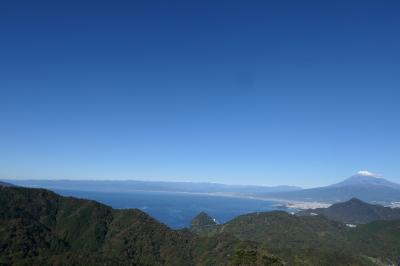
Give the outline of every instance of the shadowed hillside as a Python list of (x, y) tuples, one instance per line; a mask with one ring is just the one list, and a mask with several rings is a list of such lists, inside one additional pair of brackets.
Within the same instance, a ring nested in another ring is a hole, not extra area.
[(0, 186), (7, 186), (5, 187), (15, 186), (13, 184), (6, 182), (4, 182), (0, 181)]
[(351, 228), (342, 223), (330, 220), (322, 215), (301, 217), (278, 211), (242, 215), (224, 224), (216, 224), (210, 215), (202, 213), (194, 219), (191, 230), (174, 231), (139, 210), (115, 210), (105, 205), (92, 201), (60, 196), (47, 190), (0, 186), (0, 265), (80, 265), (84, 264), (91, 265), (255, 265), (306, 265), (385, 265), (399, 262), (400, 246), (400, 229), (399, 220), (389, 221), (379, 221)]
[(31, 189), (1, 186), (0, 191), (0, 265), (7, 265), (17, 264), (26, 265), (69, 265), (73, 264), (106, 265), (233, 265), (235, 254), (242, 252), (250, 252), (255, 255), (256, 263), (251, 265), (264, 265), (263, 259), (274, 258), (254, 243), (240, 241), (231, 235), (220, 235), (213, 237), (198, 237), (187, 231), (175, 231), (170, 229), (139, 210), (116, 210), (93, 201), (62, 197), (52, 192), (41, 189)]
[(301, 211), (296, 215), (302, 216), (317, 215), (315, 214), (323, 215), (333, 220), (338, 221), (349, 224), (362, 224), (370, 222), (377, 220), (391, 220), (400, 219), (400, 209), (386, 207), (379, 205), (369, 204), (355, 198), (354, 198), (346, 202), (333, 204), (333, 205), (327, 208), (322, 208), (312, 209)]
[(224, 224), (204, 227), (193, 227), (192, 231), (202, 235), (212, 236), (224, 233), (229, 233), (242, 240), (250, 240), (264, 245), (273, 253), (283, 258), (291, 265), (385, 265), (399, 261), (400, 247), (400, 228), (397, 221), (390, 222), (382, 221), (361, 226), (357, 228), (350, 228), (342, 223), (330, 220), (323, 216), (301, 216), (291, 215), (285, 212), (273, 211), (274, 212), (254, 213), (240, 216)]

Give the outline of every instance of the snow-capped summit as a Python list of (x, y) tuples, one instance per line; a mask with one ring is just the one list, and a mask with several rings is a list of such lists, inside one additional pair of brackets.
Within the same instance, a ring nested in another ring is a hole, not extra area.
[(364, 170), (360, 170), (362, 171), (358, 171), (357, 174), (357, 175), (362, 176), (367, 176), (372, 177), (379, 178), (380, 176), (371, 172)]
[(389, 204), (396, 201), (400, 201), (400, 185), (389, 181), (385, 179), (380, 175), (372, 173), (368, 171), (359, 171), (358, 173), (338, 183), (332, 185), (289, 192), (283, 192), (271, 194), (269, 196), (274, 198), (288, 200), (304, 202), (316, 202), (333, 203), (347, 201), (353, 198), (357, 198), (363, 201), (371, 203)]
[(359, 171), (357, 174), (350, 177), (346, 179), (345, 180), (331, 186), (337, 187), (352, 186), (379, 186), (400, 189), (400, 185), (389, 181), (383, 178), (379, 175), (368, 171)]

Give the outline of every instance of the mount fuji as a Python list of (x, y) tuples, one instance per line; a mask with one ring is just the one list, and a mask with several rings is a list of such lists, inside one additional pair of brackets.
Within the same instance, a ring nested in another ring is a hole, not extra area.
[(385, 187), (397, 189), (400, 189), (400, 184), (394, 183), (387, 180), (383, 178), (378, 175), (371, 173), (367, 171), (359, 171), (357, 174), (350, 177), (336, 184), (330, 186), (335, 187), (344, 187), (348, 186), (365, 187)]
[(314, 201), (330, 203), (343, 202), (353, 198), (357, 198), (363, 201), (371, 203), (378, 203), (386, 205), (389, 205), (395, 202), (400, 202), (400, 184), (389, 181), (377, 175), (367, 171), (359, 171), (358, 173), (338, 183), (324, 187), (320, 187), (289, 192), (272, 193), (263, 196), (281, 199), (303, 201)]

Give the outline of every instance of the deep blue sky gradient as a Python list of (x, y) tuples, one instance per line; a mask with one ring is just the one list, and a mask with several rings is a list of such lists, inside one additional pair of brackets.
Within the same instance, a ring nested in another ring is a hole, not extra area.
[(213, 182), (269, 185), (290, 184), (305, 186), (325, 185), (342, 179), (361, 169), (379, 173), (400, 183), (400, 1), (1, 1), (0, 6), (0, 178), (128, 178), (150, 180), (207, 181)]

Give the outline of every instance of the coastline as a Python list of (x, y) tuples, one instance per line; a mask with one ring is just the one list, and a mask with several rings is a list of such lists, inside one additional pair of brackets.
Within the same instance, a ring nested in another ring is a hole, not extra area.
[[(274, 202), (275, 204), (274, 206), (297, 210), (313, 209), (320, 208), (326, 208), (332, 205), (332, 204), (324, 202), (310, 201), (300, 201), (277, 198), (265, 197), (237, 193), (233, 192), (198, 192), (176, 191), (154, 190), (144, 190), (129, 189), (121, 192), (123, 193), (137, 192), (144, 193), (157, 193), (170, 194), (193, 195), (204, 196), (223, 197), (236, 198), (267, 201)], [(75, 188), (73, 189), (69, 189), (61, 188), (57, 186), (47, 186), (46, 189), (55, 190), (74, 190), (111, 193), (122, 193), (119, 191), (115, 191), (111, 189), (107, 190), (97, 190), (88, 188), (82, 189)], [(24, 187), (30, 187), (37, 188), (37, 186), (32, 185)]]

